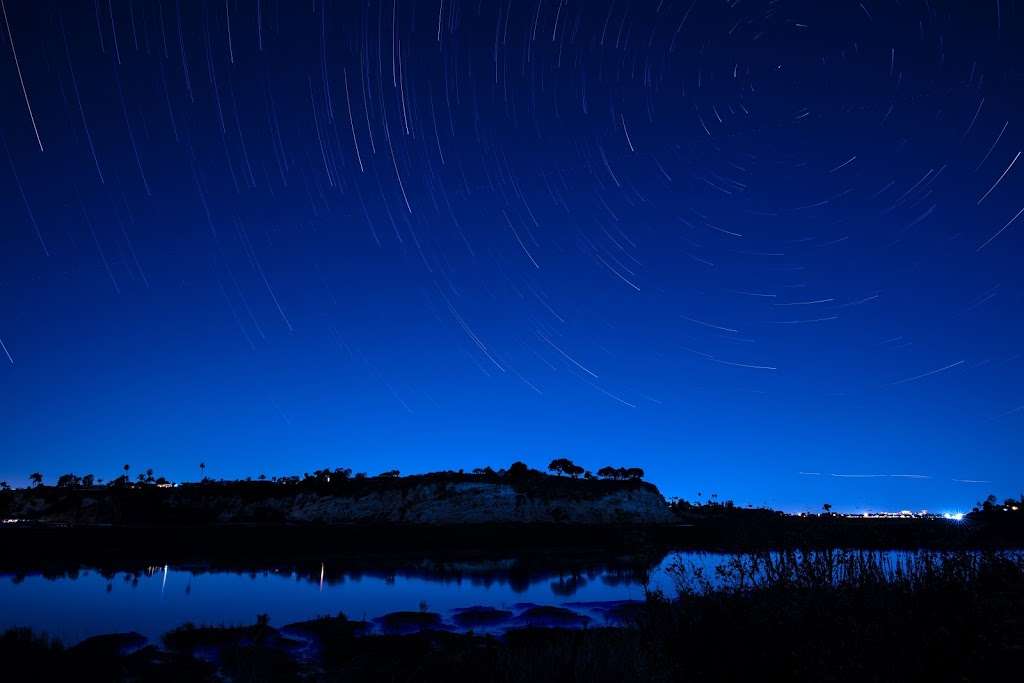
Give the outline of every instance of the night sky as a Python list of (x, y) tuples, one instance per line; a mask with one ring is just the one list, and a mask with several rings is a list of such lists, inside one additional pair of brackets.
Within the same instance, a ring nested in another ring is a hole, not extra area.
[(321, 467), (418, 472), (569, 458), (592, 470), (608, 464), (642, 467), (666, 495), (728, 499), (789, 509), (966, 509), (990, 492), (1016, 496), (1024, 484), (1024, 273), (1024, 96), (1023, 7), (1014, 0), (432, 0), (4, 1), (0, 60), (0, 478), (21, 486), (32, 471), (116, 476), (124, 463), (178, 480), (197, 479), (201, 460), (212, 477), (300, 474)]

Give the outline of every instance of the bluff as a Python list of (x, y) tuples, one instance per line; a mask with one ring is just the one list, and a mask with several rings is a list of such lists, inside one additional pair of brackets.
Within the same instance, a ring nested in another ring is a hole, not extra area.
[(207, 525), (230, 524), (335, 525), (370, 524), (421, 525), (526, 524), (617, 525), (668, 524), (675, 518), (655, 485), (640, 481), (576, 480), (533, 472), (521, 477), (443, 473), (396, 478), (375, 477), (337, 481), (308, 480), (284, 482), (208, 482), (164, 488), (141, 485), (77, 488), (40, 487), (5, 492), (0, 501), (2, 518), (53, 524), (134, 526), (139, 525)]

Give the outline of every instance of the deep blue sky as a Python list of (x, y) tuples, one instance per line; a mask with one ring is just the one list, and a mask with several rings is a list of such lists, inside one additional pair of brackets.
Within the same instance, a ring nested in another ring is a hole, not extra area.
[(1001, 231), (1024, 207), (1024, 150), (1022, 9), (1015, 1), (454, 0), (289, 3), (265, 0), (64, 3), (6, 0), (0, 59), (0, 231), (0, 479), (22, 484), (30, 472), (117, 474), (123, 462), (177, 479), (196, 478), (201, 460), (212, 477), (299, 473), (322, 467), (413, 472), (571, 458), (592, 470), (606, 464), (642, 466), (667, 495), (709, 495), (790, 509), (966, 508), (988, 493), (1016, 496), (1024, 485), (1023, 216)]

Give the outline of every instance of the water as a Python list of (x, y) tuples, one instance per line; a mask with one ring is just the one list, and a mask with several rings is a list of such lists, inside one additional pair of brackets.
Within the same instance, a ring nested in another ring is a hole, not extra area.
[(361, 561), (356, 569), (346, 560), (307, 562), (300, 566), (272, 565), (232, 568), (198, 565), (160, 565), (100, 570), (95, 568), (48, 569), (45, 576), (39, 571), (0, 574), (0, 631), (18, 625), (53, 634), (69, 644), (97, 634), (136, 631), (153, 639), (186, 622), (208, 625), (251, 625), (258, 613), (267, 613), (275, 626), (340, 612), (352, 619), (371, 619), (396, 611), (428, 609), (441, 614), (448, 622), (454, 609), (480, 605), (521, 612), (523, 602), (540, 605), (593, 604), (569, 606), (600, 621), (600, 604), (643, 599), (645, 578), (657, 586), (664, 582), (666, 557), (575, 560), (566, 558), (535, 560), (526, 563), (511, 559), (466, 560), (457, 562), (378, 558), (368, 565)]
[(0, 574), (0, 630), (21, 625), (59, 637), (68, 644), (99, 634), (134, 631), (155, 640), (169, 630), (188, 622), (203, 625), (240, 625), (253, 623), (257, 614), (265, 613), (276, 626), (342, 612), (351, 619), (371, 620), (394, 611), (437, 611), (449, 625), (456, 609), (482, 605), (522, 613), (531, 604), (561, 606), (590, 618), (592, 624), (613, 623), (607, 609), (624, 601), (643, 600), (646, 586), (672, 591), (675, 583), (667, 569), (674, 562), (703, 567), (708, 576), (732, 555), (687, 551), (642, 556), (501, 558), (444, 560), (411, 557), (340, 558), (231, 566), (200, 564), (178, 564), (104, 568), (68, 567)]

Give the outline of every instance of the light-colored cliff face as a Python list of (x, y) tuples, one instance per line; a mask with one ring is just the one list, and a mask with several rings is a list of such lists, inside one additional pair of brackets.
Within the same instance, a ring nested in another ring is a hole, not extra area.
[(655, 491), (644, 489), (625, 490), (598, 498), (585, 500), (533, 498), (518, 493), (511, 485), (479, 483), (457, 483), (453, 484), (417, 486), (405, 492), (387, 491), (356, 499), (325, 497), (308, 494), (296, 496), (287, 514), (289, 521), (322, 522), (374, 522), (436, 524), (517, 523), (549, 523), (553, 522), (585, 524), (636, 523), (659, 523), (672, 521), (664, 499)]
[[(663, 498), (653, 486), (624, 488), (598, 496), (576, 497), (532, 496), (519, 492), (510, 484), (479, 482), (431, 483), (373, 491), (361, 496), (328, 495), (305, 491), (292, 494), (256, 498), (222, 494), (206, 495), (196, 490), (174, 490), (160, 502), (165, 518), (175, 518), (174, 510), (200, 511), (203, 518), (221, 523), (268, 522), (328, 524), (378, 523), (436, 525), (502, 523), (631, 524), (669, 524), (673, 519)], [(85, 524), (130, 523), (103, 494), (81, 497), (77, 505), (45, 504), (30, 492), (19, 493), (9, 514), (14, 517), (41, 521)]]

